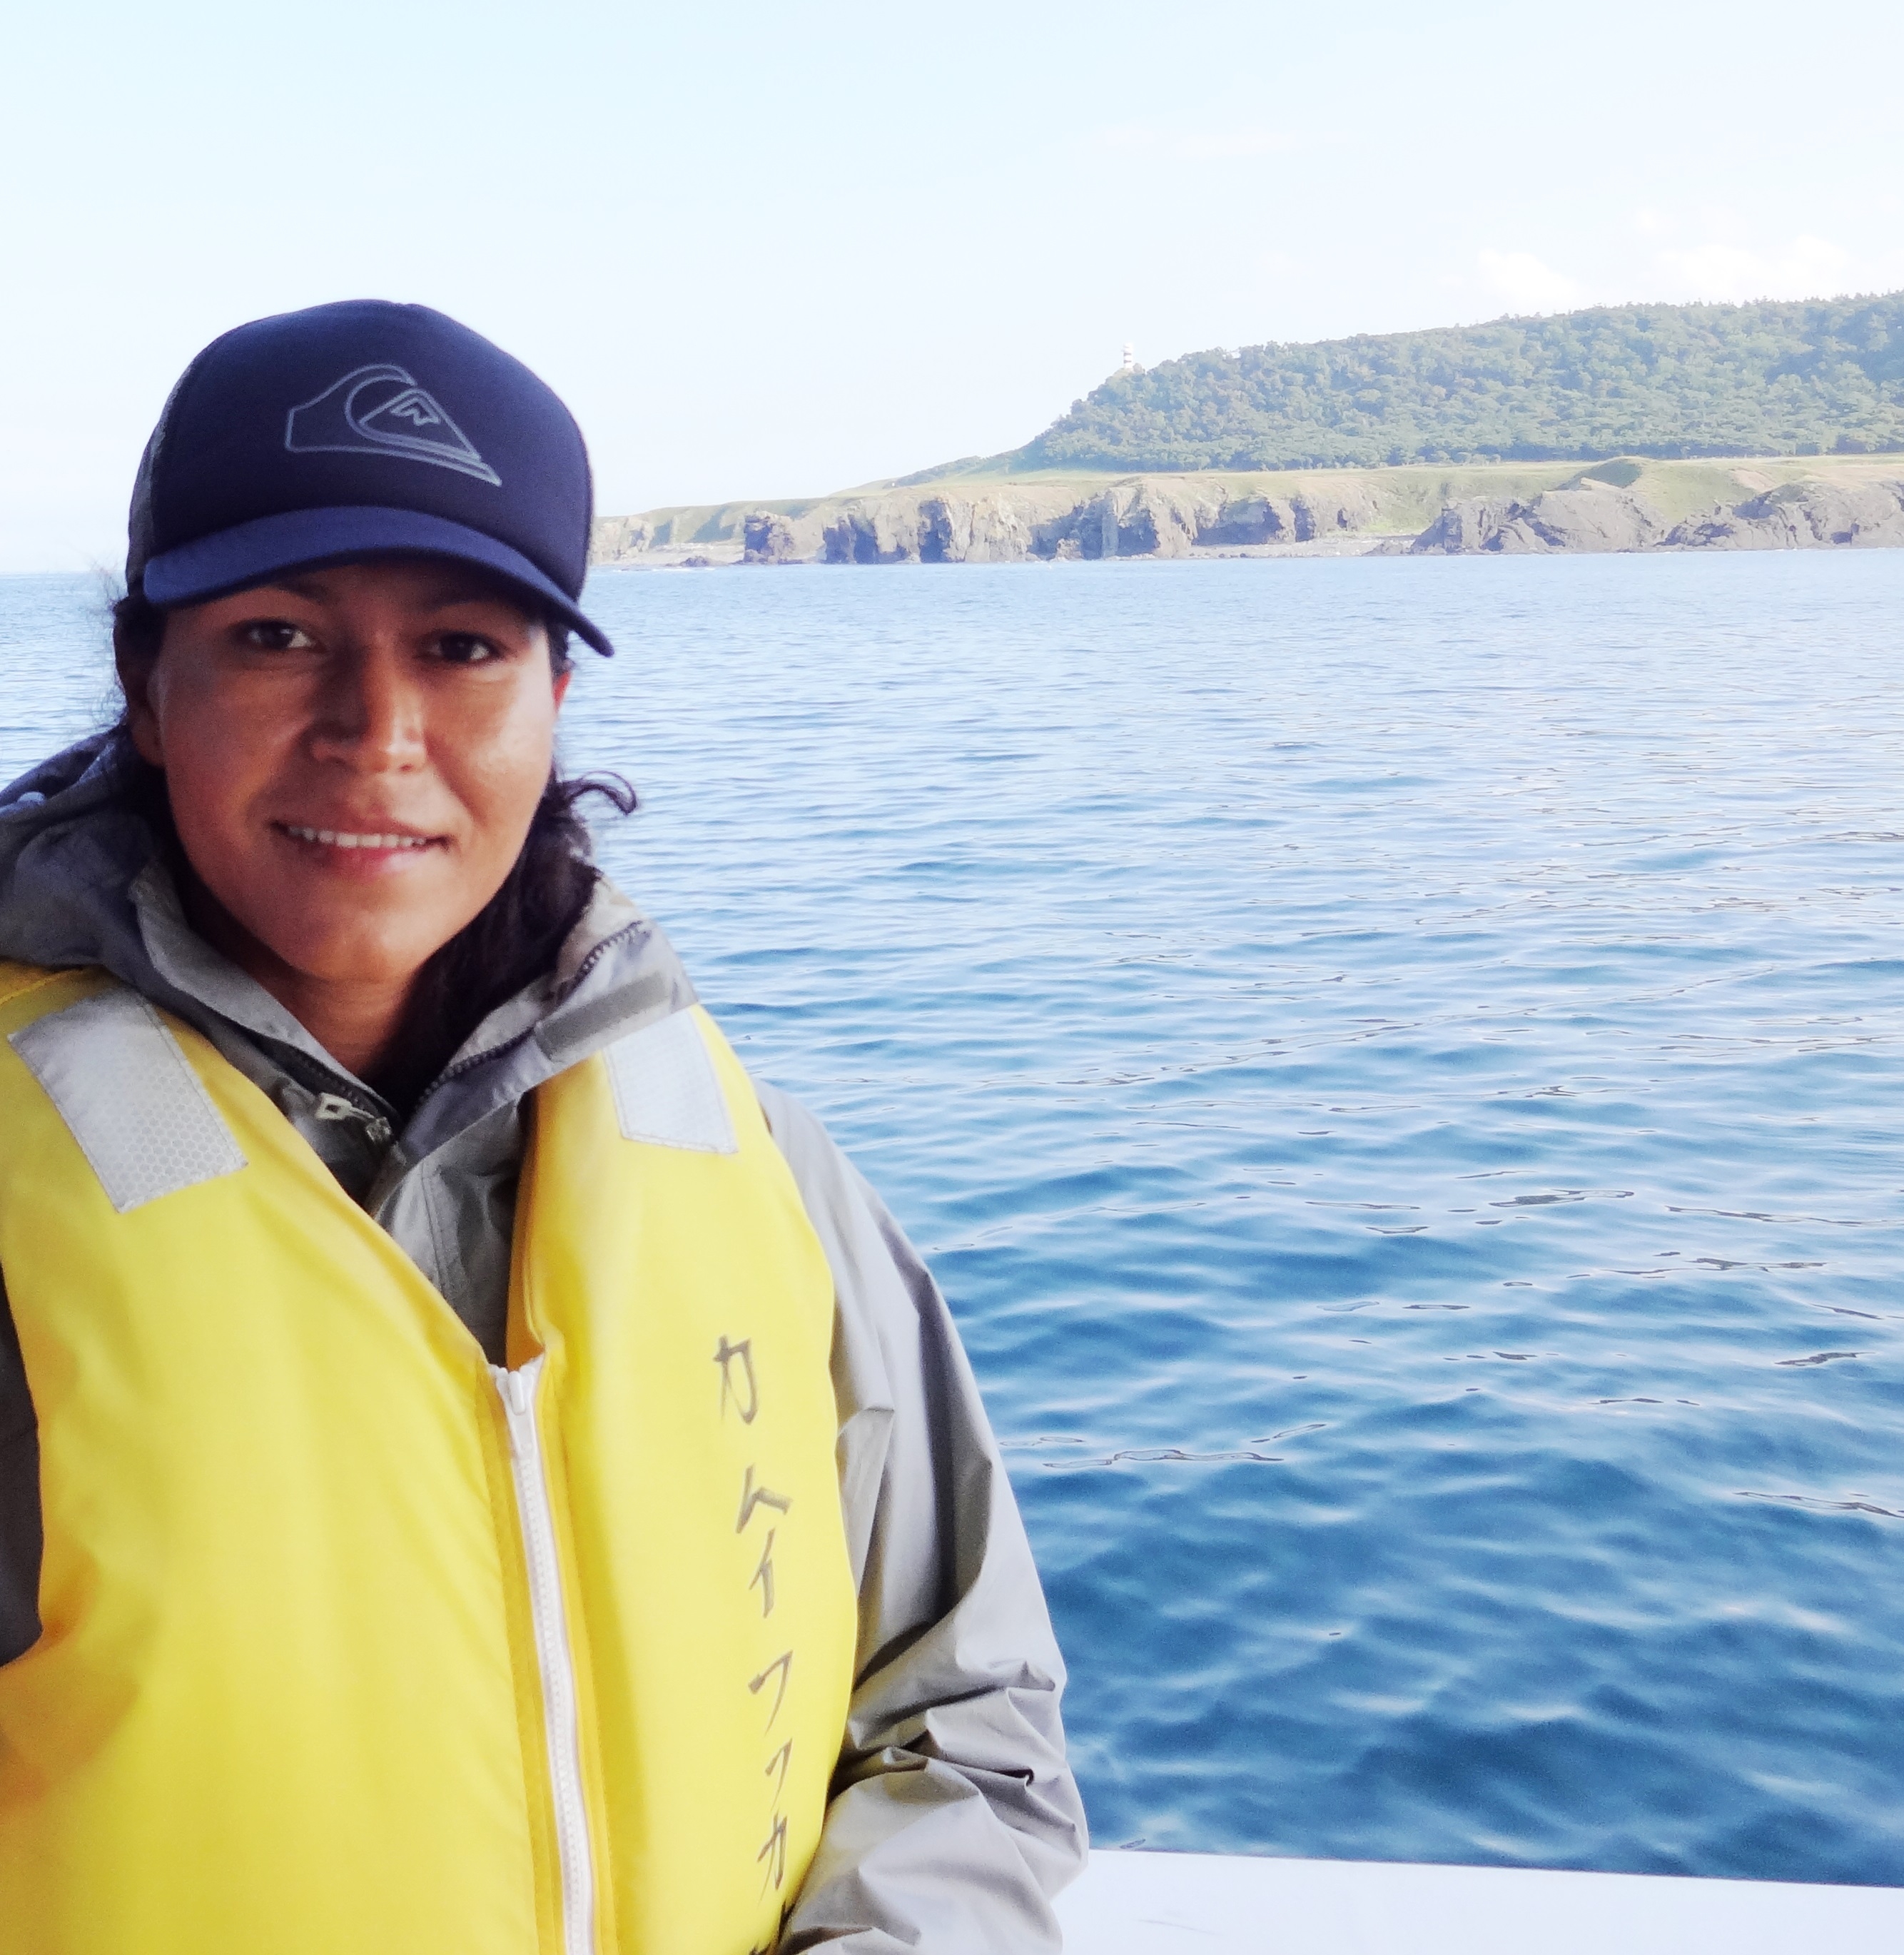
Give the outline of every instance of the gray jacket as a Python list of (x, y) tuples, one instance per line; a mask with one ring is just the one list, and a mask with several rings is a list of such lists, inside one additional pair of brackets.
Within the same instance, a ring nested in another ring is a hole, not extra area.
[[(1059, 1705), (1064, 1674), (1020, 1518), (953, 1323), (931, 1277), (885, 1209), (810, 1113), (764, 1085), (759, 1099), (831, 1264), (836, 1295), (833, 1360), (842, 1506), (860, 1591), (857, 1687), (820, 1848), (788, 1928), (785, 1947), (1005, 1955), (1059, 1946), (1049, 1900), (1080, 1868), (1086, 1847), (1083, 1809), (1065, 1760)], [(57, 968), (100, 967), (197, 1028), (264, 1091), (450, 1303), (494, 1362), (501, 1362), (524, 1099), (542, 1080), (694, 1000), (688, 980), (660, 931), (605, 882), (548, 976), (488, 1015), (397, 1132), (393, 1110), (332, 1059), (282, 1006), (191, 931), (143, 825), (114, 801), (95, 738), (57, 756), (0, 794), (0, 957)], [(35, 1640), (40, 1538), (36, 1431), (16, 1336), (0, 1289), (0, 1664), (14, 1659)]]

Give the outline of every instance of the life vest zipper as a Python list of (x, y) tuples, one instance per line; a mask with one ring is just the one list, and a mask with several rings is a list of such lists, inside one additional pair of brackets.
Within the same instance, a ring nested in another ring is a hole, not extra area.
[(577, 1681), (568, 1635), (547, 1480), (534, 1405), (544, 1358), (539, 1355), (516, 1371), (491, 1367), (505, 1411), (510, 1443), (513, 1481), (521, 1528), (543, 1707), (559, 1865), (564, 1955), (593, 1955), (594, 1947), (594, 1873), (581, 1769)]

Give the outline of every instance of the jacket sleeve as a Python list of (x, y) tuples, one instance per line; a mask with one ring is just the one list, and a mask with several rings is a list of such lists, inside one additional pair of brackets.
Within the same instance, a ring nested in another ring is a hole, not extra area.
[(1065, 1676), (1023, 1524), (945, 1300), (914, 1249), (814, 1116), (782, 1094), (762, 1087), (760, 1102), (832, 1267), (837, 1296), (833, 1363), (842, 1501), (860, 1597), (856, 1688), (820, 1844), (780, 1944), (788, 1953), (822, 1947), (831, 1955), (1033, 1955), (1062, 1945), (1050, 1900), (1082, 1868), (1087, 1843), (1081, 1801), (1065, 1761), (1059, 1705)]
[(41, 1633), (37, 1607), (42, 1550), (37, 1431), (17, 1337), (0, 1274), (0, 1666), (12, 1661), (32, 1645)]

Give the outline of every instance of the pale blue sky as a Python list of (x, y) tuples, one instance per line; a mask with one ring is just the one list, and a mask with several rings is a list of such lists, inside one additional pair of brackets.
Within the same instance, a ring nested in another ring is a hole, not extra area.
[(69, 2), (9, 14), (0, 143), (0, 570), (114, 563), (136, 455), (172, 379), (205, 339), (246, 317), (332, 298), (373, 294), (435, 303), (491, 334), (562, 389), (589, 434), (605, 512), (676, 501), (816, 493), (1024, 440), (1116, 364), (1126, 339), (1147, 363), (1202, 347), (1418, 326), (1600, 301), (1809, 294), (1904, 286), (1904, 121), (1896, 109), (1904, 17), (1894, 0), (1569, 7), (1469, 0), (1323, 7), (1281, 4), (902, 6), (731, 0), (719, 9), (545, 0), (536, 7), (344, 0), (323, 9), (182, 0), (162, 8)]

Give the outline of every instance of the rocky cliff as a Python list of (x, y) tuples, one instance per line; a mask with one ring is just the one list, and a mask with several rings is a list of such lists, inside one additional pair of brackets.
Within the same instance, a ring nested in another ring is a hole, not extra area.
[(604, 565), (971, 563), (1248, 555), (1525, 553), (1904, 546), (1904, 481), (1867, 463), (1859, 470), (1795, 460), (1720, 471), (1681, 464), (1613, 461), (1585, 471), (1471, 471), (1468, 477), (1397, 470), (1269, 477), (1185, 476), (886, 486), (812, 502), (672, 511), (603, 519), (596, 525), (593, 561)]
[(1904, 546), (1904, 480), (1846, 483), (1810, 480), (1785, 484), (1729, 505), (1723, 502), (1675, 524), (1631, 490), (1600, 483), (1547, 492), (1528, 502), (1469, 499), (1452, 502), (1408, 546), (1412, 553), (1601, 552), (1718, 548), (1755, 549), (1857, 546)]
[(1147, 478), (1116, 483), (1081, 500), (1071, 486), (979, 490), (962, 494), (941, 490), (913, 490), (851, 499), (818, 522), (819, 549), (810, 550), (798, 524), (770, 517), (747, 523), (743, 550), (747, 561), (813, 560), (836, 563), (1002, 562), (1141, 556), (1171, 557), (1273, 544), (1287, 546), (1364, 534), (1376, 512), (1374, 499), (1352, 486), (1334, 495), (1297, 492), (1290, 496), (1231, 493), (1224, 485), (1192, 478)]
[(1670, 524), (1651, 505), (1630, 489), (1596, 481), (1546, 492), (1528, 501), (1474, 499), (1453, 501), (1408, 545), (1411, 553), (1526, 553), (1631, 551), (1657, 547), (1670, 534)]
[(1664, 540), (1675, 547), (1774, 549), (1843, 546), (1904, 546), (1904, 480), (1878, 480), (1859, 483), (1811, 482), (1783, 485), (1729, 508), (1723, 502), (1676, 526)]

